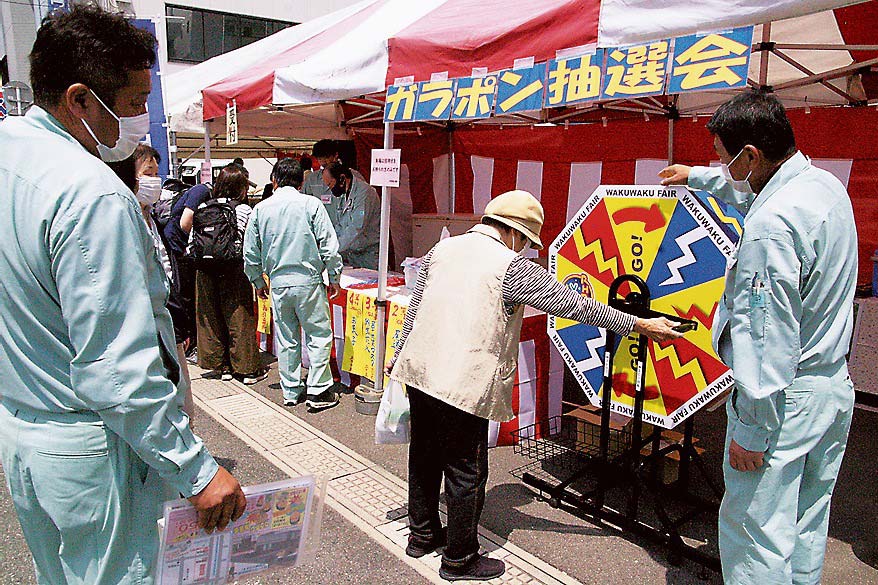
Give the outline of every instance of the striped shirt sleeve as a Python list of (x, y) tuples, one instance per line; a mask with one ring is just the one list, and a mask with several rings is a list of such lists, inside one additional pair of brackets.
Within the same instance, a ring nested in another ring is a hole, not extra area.
[(408, 337), (413, 327), (418, 308), (422, 298), (427, 279), (429, 267), (433, 252), (432, 248), (423, 258), (418, 274), (414, 291), (412, 293), (406, 313), (403, 329), (401, 337), (401, 342), (398, 346), (390, 364), (395, 364), (398, 354)]
[(547, 271), (537, 264), (523, 257), (517, 257), (508, 267), (503, 284), (503, 301), (510, 305), (525, 304), (555, 316), (573, 320), (613, 331), (623, 336), (627, 336), (633, 331), (637, 318), (632, 315), (619, 311), (591, 298), (582, 296), (556, 280)]

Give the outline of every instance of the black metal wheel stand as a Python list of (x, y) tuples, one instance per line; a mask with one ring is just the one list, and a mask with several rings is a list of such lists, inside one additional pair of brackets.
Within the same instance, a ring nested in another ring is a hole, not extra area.
[[(520, 477), (523, 482), (539, 491), (550, 505), (557, 508), (566, 503), (574, 513), (600, 526), (606, 521), (622, 529), (667, 545), (668, 562), (678, 566), (684, 557), (719, 572), (719, 559), (687, 544), (679, 531), (684, 525), (705, 514), (716, 515), (722, 492), (710, 476), (700, 455), (693, 445), (693, 421), (691, 417), (685, 421), (683, 443), (661, 447), (661, 429), (654, 427), (649, 436), (643, 437), (643, 415), (648, 339), (643, 335), (639, 335), (633, 417), (630, 444), (618, 454), (610, 454), (611, 420), (609, 405), (611, 400), (616, 335), (607, 329), (603, 381), (601, 397), (602, 405), (598, 453), (585, 459), (574, 474), (556, 485), (527, 471)], [(664, 317), (696, 326), (694, 322), (650, 310), (650, 294), (646, 283), (637, 275), (623, 275), (614, 280), (609, 291), (609, 305), (642, 318)], [(659, 465), (670, 452), (677, 452), (680, 460), (678, 480), (666, 486), (659, 476)], [(690, 493), (690, 476), (694, 467), (717, 500), (712, 501)], [(665, 502), (671, 499), (685, 502), (691, 509), (677, 518), (672, 518)], [(611, 491), (628, 492), (623, 509), (612, 508), (607, 502), (607, 496)], [(570, 486), (587, 477), (596, 485), (585, 494), (572, 491)], [(651, 524), (642, 518), (641, 501), (645, 496), (658, 523)], [(619, 289), (624, 282), (630, 282), (636, 289), (623, 298), (618, 297)], [(641, 453), (646, 446), (651, 446), (646, 456)]]

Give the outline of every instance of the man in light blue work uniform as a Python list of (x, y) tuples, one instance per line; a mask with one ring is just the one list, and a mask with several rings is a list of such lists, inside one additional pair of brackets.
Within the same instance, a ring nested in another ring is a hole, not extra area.
[(845, 450), (855, 398), (846, 363), (853, 322), (853, 299), (857, 273), (857, 238), (851, 203), (844, 186), (831, 174), (815, 167), (796, 147), (793, 132), (781, 103), (772, 95), (747, 92), (720, 107), (707, 126), (722, 164), (720, 168), (672, 166), (662, 170), (663, 184), (685, 184), (714, 193), (746, 214), (740, 244), (728, 266), (725, 292), (713, 327), (714, 344), (719, 356), (734, 371), (735, 387), (727, 405), (728, 421), (724, 470), (726, 491), (720, 511), (719, 540), (724, 579), (727, 584), (819, 584), (827, 536), (831, 497)]
[[(276, 327), (275, 334), (279, 347), (278, 359), (284, 403), (292, 407), (307, 395), (307, 404), (313, 410), (323, 410), (339, 404), (338, 396), (332, 389), (333, 380), (329, 364), (333, 339), (326, 287), (322, 276), (325, 270), (328, 275), (329, 296), (338, 295), (342, 264), (337, 240), (324, 207), (314, 198), (299, 193), (303, 178), (302, 168), (297, 161), (288, 158), (278, 161), (272, 172), (273, 196), (255, 207), (245, 233), (244, 244), (245, 272), (262, 298), (268, 298), (269, 293), (262, 275), (267, 274), (270, 280), (272, 305)], [(302, 377), (301, 337), (304, 330), (310, 366), (306, 388)]]
[(127, 159), (149, 127), (145, 104), (150, 88), (150, 68), (155, 59), (155, 39), (118, 15), (79, 5), (68, 14), (54, 13), (42, 23), (31, 54), (31, 78), (36, 104), (24, 117), (0, 123), (0, 205), (8, 212), (0, 215), (0, 449), (7, 484), (41, 584), (152, 584), (158, 543), (157, 519), (161, 517), (163, 501), (184, 495), (194, 503), (205, 528), (224, 527), (244, 511), (245, 499), (238, 482), (216, 462), (190, 428), (183, 406), (186, 387), (180, 375), (171, 320), (167, 310), (168, 282), (135, 196), (100, 159), (109, 162)]
[(340, 251), (345, 266), (377, 270), (379, 253), (381, 206), (380, 198), (374, 188), (363, 180), (354, 175), (352, 170), (340, 163), (336, 162), (329, 165), (323, 172), (324, 183), (331, 189), (333, 196), (339, 199), (338, 220), (336, 227)]
[[(323, 180), (323, 170), (333, 163), (339, 162), (339, 151), (336, 141), (329, 139), (324, 139), (315, 143), (312, 153), (313, 158), (318, 161), (320, 167), (318, 171), (310, 173), (304, 181), (300, 192), (319, 198), (323, 203), (333, 226), (337, 231), (340, 207), (342, 201), (340, 197), (334, 197), (331, 190)], [(352, 168), (352, 174), (363, 181), (363, 176), (357, 171)]]

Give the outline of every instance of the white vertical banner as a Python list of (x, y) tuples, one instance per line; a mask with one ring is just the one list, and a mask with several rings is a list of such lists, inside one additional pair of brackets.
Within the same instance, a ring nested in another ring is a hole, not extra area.
[(544, 163), (540, 161), (519, 161), (517, 167), (516, 188), (530, 192), (537, 200), (541, 200), (541, 195), (543, 180), (543, 169)]
[(412, 256), (413, 242), (413, 229), (412, 222), (413, 204), (411, 196), (410, 177), (408, 166), (403, 164), (400, 169), (399, 187), (391, 191), (391, 205), (390, 232), (393, 245), (394, 258), (392, 260), (392, 267), (394, 271), (399, 271), (401, 262), (407, 257)]
[(668, 166), (667, 159), (637, 159), (635, 166), (635, 185), (655, 185), (659, 183), (660, 179), (657, 174), (663, 169)]
[(834, 175), (847, 189), (849, 183), (853, 161), (850, 159), (812, 159), (811, 164), (819, 168), (827, 171)]
[(344, 385), (349, 387), (351, 384), (351, 379), (349, 373), (343, 370), (342, 365), (343, 364), (345, 340), (344, 335), (345, 327), (343, 307), (336, 305), (332, 305), (333, 331), (336, 353), (336, 363), (340, 376), (340, 380)]
[(549, 347), (549, 354), (550, 360), (548, 390), (549, 390), (548, 403), (548, 418), (562, 415), (562, 406), (565, 365), (561, 356), (554, 344), (550, 342)]
[(567, 215), (566, 219), (568, 223), (585, 203), (588, 198), (601, 183), (602, 167), (602, 162), (589, 162), (587, 163), (572, 163), (571, 166), (568, 196)]
[(445, 154), (438, 157), (433, 158), (433, 190), (437, 213), (440, 214), (449, 214), (451, 209), (449, 175), (450, 171), (450, 159), (449, 155)]
[[(537, 200), (541, 200), (541, 195), (543, 179), (543, 167), (544, 163), (540, 161), (518, 161), (517, 168), (516, 185), (516, 189), (520, 189), (531, 193)], [(524, 255), (529, 258), (537, 258), (539, 255), (539, 251), (534, 249), (529, 249)]]
[(500, 423), (495, 421), (489, 421), (489, 428), (488, 447), (496, 447), (498, 442), (499, 435)]
[(519, 403), (517, 415), (519, 429), (532, 428), (536, 421), (536, 391), (537, 393), (535, 343), (531, 340), (519, 343), (518, 372), (518, 383)]
[(492, 198), (492, 192), (494, 168), (494, 159), (472, 155), (471, 162), (473, 173), (473, 212), (481, 215)]

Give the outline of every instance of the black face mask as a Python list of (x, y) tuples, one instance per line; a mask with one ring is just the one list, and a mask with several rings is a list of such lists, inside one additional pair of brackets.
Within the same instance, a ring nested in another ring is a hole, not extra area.
[(337, 197), (343, 196), (346, 192), (344, 186), (337, 180), (336, 183), (331, 189), (332, 194)]

